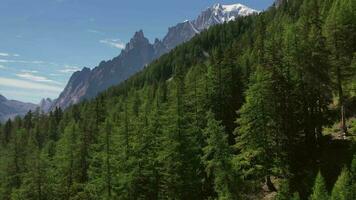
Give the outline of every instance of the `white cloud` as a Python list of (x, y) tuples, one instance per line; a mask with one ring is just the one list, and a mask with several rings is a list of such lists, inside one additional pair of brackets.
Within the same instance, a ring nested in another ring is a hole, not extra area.
[(33, 61), (19, 60), (12, 60), (4, 59), (0, 59), (0, 63), (17, 63), (32, 64), (43, 64), (46, 62), (37, 60)]
[(5, 56), (3, 57), (11, 56), (7, 53), (4, 53), (0, 52), (0, 56)]
[(0, 65), (0, 69), (5, 69), (8, 68), (3, 65)]
[(119, 39), (102, 39), (104, 40), (100, 40), (99, 42), (105, 44), (109, 45), (109, 46), (121, 49), (124, 49), (125, 48), (125, 44)]
[(36, 70), (21, 70), (21, 72), (30, 73), (38, 73), (38, 71)]
[(72, 66), (66, 65), (65, 64), (64, 69), (58, 70), (58, 72), (65, 73), (72, 73), (80, 70), (80, 68), (76, 66)]
[(79, 70), (75, 69), (62, 69), (57, 71), (60, 71), (58, 72), (65, 73), (73, 73)]
[(11, 56), (15, 57), (19, 57), (21, 55), (17, 54), (12, 54), (8, 53), (0, 52), (0, 56), (5, 57), (11, 57)]
[(58, 82), (47, 78), (47, 77), (35, 75), (31, 73), (26, 72), (24, 73), (19, 73), (15, 75), (17, 76), (31, 81), (38, 82), (51, 83), (58, 84), (62, 84)]
[(0, 85), (3, 86), (15, 88), (28, 89), (36, 90), (40, 91), (57, 92), (61, 92), (62, 90), (62, 88), (60, 87), (49, 85), (41, 83), (35, 83), (30, 81), (18, 80), (20, 79), (6, 78), (0, 77)]

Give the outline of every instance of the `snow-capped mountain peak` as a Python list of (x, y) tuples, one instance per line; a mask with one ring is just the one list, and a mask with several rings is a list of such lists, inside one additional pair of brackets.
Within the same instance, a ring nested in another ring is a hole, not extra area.
[(237, 17), (250, 15), (255, 13), (259, 13), (259, 11), (238, 3), (235, 4), (225, 5), (217, 3), (203, 11), (197, 18), (190, 22), (194, 25), (195, 29), (201, 31), (214, 25), (235, 20)]
[(85, 68), (79, 72), (75, 72), (70, 79), (66, 87), (57, 100), (52, 104), (51, 109), (58, 107), (65, 108), (73, 104), (77, 103), (83, 99), (89, 99), (94, 97), (100, 92), (108, 88), (125, 80), (135, 73), (142, 69), (149, 63), (163, 54), (168, 52), (177, 46), (189, 40), (202, 31), (212, 26), (234, 20), (239, 17), (259, 12), (241, 4), (224, 5), (220, 4), (215, 4), (201, 12), (197, 18), (179, 23), (169, 28), (167, 33), (162, 40), (156, 39), (154, 44), (150, 44), (147, 38), (144, 37), (143, 31), (136, 32), (121, 54), (111, 60), (101, 62), (97, 67), (92, 70)]
[(239, 3), (227, 5), (223, 5), (218, 3), (216, 5), (215, 3), (212, 7), (208, 8), (208, 10), (212, 10), (213, 14), (218, 17), (219, 17), (220, 22), (235, 20), (236, 16), (245, 16), (250, 15), (254, 13), (258, 13), (259, 11), (253, 9)]

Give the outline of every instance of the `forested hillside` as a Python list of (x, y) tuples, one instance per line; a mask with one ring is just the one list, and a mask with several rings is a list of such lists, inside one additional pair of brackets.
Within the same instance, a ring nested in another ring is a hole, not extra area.
[(188, 200), (203, 199), (276, 199), (280, 200), (299, 199), (338, 199), (345, 200), (356, 199), (356, 156), (355, 146), (356, 124), (356, 0), (288, 0), (257, 15), (237, 18), (235, 21), (212, 27), (157, 60), (125, 82), (106, 91), (93, 100), (83, 102), (64, 110), (57, 109), (47, 115), (31, 111), (24, 117), (9, 121), (1, 126), (0, 169), (0, 199), (174, 199)]

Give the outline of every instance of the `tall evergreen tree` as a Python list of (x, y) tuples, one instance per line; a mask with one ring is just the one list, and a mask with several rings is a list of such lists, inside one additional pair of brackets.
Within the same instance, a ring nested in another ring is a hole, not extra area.
[(350, 174), (347, 168), (343, 168), (332, 190), (330, 200), (348, 200), (351, 198), (350, 195), (351, 190), (350, 181)]
[(316, 177), (315, 182), (314, 184), (312, 193), (310, 197), (310, 200), (328, 200), (329, 198), (328, 192), (327, 191), (325, 182), (323, 177), (320, 172), (319, 172), (317, 176)]
[(206, 139), (206, 145), (203, 150), (204, 152), (203, 160), (207, 174), (212, 177), (214, 184), (214, 188), (217, 195), (217, 199), (225, 200), (232, 199), (236, 199), (237, 193), (237, 189), (238, 185), (235, 179), (231, 161), (232, 159), (232, 152), (230, 147), (228, 143), (228, 138), (224, 128), (220, 121), (216, 120), (212, 112), (207, 112), (207, 126), (204, 130), (204, 135)]
[(238, 127), (235, 131), (236, 137), (236, 147), (240, 152), (236, 157), (238, 168), (238, 170), (242, 172), (245, 177), (255, 177), (261, 180), (265, 178), (268, 186), (270, 190), (276, 190), (269, 177), (276, 173), (276, 168), (279, 161), (280, 157), (279, 153), (282, 153), (281, 149), (275, 141), (278, 134), (276, 126), (276, 111), (274, 110), (273, 87), (270, 73), (260, 68), (258, 68), (252, 79), (249, 88), (246, 93), (246, 102), (239, 111), (241, 117), (237, 119)]
[(356, 14), (354, 10), (356, 9), (356, 5), (355, 1), (351, 0), (335, 0), (332, 5), (327, 18), (324, 29), (326, 35), (329, 48), (331, 52), (331, 57), (333, 69), (333, 73), (335, 78), (335, 84), (338, 92), (340, 111), (340, 124), (342, 132), (346, 134), (347, 133), (345, 103), (345, 93), (344, 88), (345, 84), (350, 78), (354, 76), (356, 70), (351, 63), (353, 58), (353, 54), (356, 50), (356, 38), (355, 34), (356, 28)]

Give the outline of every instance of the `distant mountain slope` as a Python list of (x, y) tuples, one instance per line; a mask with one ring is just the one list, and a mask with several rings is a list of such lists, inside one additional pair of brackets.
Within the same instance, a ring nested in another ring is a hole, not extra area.
[(190, 21), (186, 21), (169, 28), (168, 32), (162, 40), (156, 39), (154, 44), (150, 44), (147, 38), (145, 38), (143, 30), (136, 32), (124, 50), (122, 50), (120, 55), (108, 61), (103, 61), (96, 67), (92, 70), (85, 68), (81, 71), (75, 72), (70, 79), (65, 88), (56, 101), (52, 104), (51, 109), (58, 107), (64, 108), (77, 103), (84, 99), (89, 99), (94, 97), (100, 92), (127, 79), (155, 59), (168, 52), (177, 46), (189, 40), (197, 34), (211, 26), (233, 20), (237, 17), (248, 15), (259, 12), (240, 4), (226, 5), (216, 4), (204, 10), (196, 19)]
[(24, 103), (19, 101), (13, 100), (9, 100), (3, 96), (1, 94), (0, 96), (0, 122), (3, 122), (7, 120), (8, 119), (13, 118), (17, 116), (22, 116), (26, 114), (29, 110), (35, 110), (38, 106), (38, 105), (30, 103)]
[(53, 100), (49, 98), (43, 98), (38, 105), (38, 106), (40, 109), (42, 111), (46, 113), (49, 111), (50, 111), (50, 109), (52, 105), (55, 100)]

